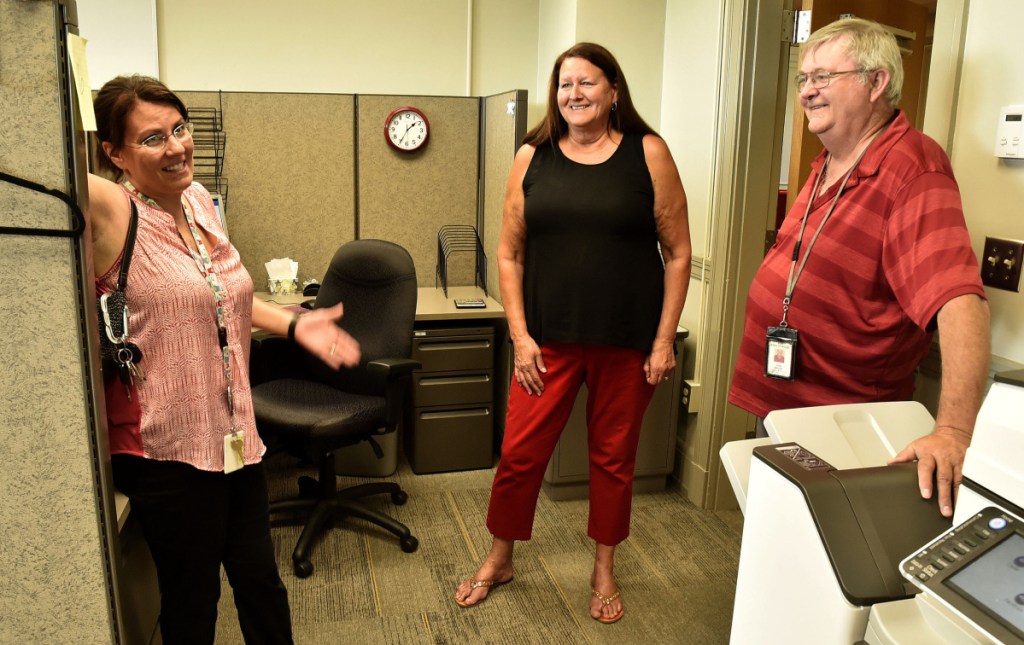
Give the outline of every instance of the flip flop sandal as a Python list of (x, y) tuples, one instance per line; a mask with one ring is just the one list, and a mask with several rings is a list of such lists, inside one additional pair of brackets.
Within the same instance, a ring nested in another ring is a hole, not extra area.
[[(619, 591), (609, 596), (605, 596), (595, 589), (592, 589), (593, 596), (599, 599), (605, 608), (620, 596)], [(606, 617), (603, 615), (597, 617), (591, 616), (596, 620), (604, 624), (611, 624), (616, 622), (624, 616), (625, 609), (623, 607), (618, 613), (610, 617)]]
[(481, 588), (489, 588), (490, 591), (479, 601), (475, 603), (468, 603), (455, 599), (455, 602), (460, 606), (466, 608), (476, 606), (484, 602), (490, 596), (492, 591), (505, 584), (512, 582), (513, 577), (503, 581), (485, 580), (478, 580), (471, 578), (465, 581), (471, 583), (470, 590), (470, 596), (474, 590)]

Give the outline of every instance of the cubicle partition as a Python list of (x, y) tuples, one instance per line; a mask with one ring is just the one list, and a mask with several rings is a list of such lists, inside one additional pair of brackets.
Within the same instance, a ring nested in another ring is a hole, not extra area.
[[(91, 262), (88, 233), (77, 226), (68, 205), (59, 199), (7, 183), (0, 183), (0, 226), (22, 230), (0, 232), (0, 272), (4, 281), (0, 312), (4, 330), (0, 337), (2, 410), (0, 414), (0, 439), (3, 443), (3, 466), (0, 470), (0, 643), (60, 642), (105, 643), (125, 642), (118, 616), (119, 598), (114, 592), (116, 574), (113, 496), (108, 473), (102, 406), (97, 406), (95, 383), (95, 308), (88, 266)], [(68, 62), (65, 22), (74, 30), (75, 2), (62, 0), (58, 2), (0, 2), (0, 171), (67, 195), (72, 201), (83, 202), (84, 138), (77, 123)]]
[(481, 152), (482, 170), (480, 219), (482, 223), (482, 241), (488, 257), (487, 278), (487, 289), (492, 296), (500, 302), (496, 253), (500, 235), (506, 185), (515, 155), (508, 152), (517, 149), (526, 133), (528, 104), (526, 90), (517, 90), (487, 97), (483, 101), (483, 130), (485, 142), (500, 142), (501, 145), (485, 145)]
[[(178, 91), (188, 107), (220, 109), (226, 141), (223, 172), (228, 179), (227, 218), (230, 236), (259, 290), (265, 289), (265, 261), (286, 256), (299, 262), (299, 279), (321, 278), (336, 248), (348, 240), (376, 238), (397, 242), (409, 250), (416, 265), (419, 286), (435, 286), (437, 231), (446, 224), (476, 225), (488, 256), (489, 290), (496, 292), (497, 273), (494, 255), (498, 238), (505, 182), (522, 131), (526, 110), (526, 92), (521, 90), (485, 98), (463, 97)], [(415, 152), (401, 152), (388, 145), (384, 136), (386, 118), (395, 108), (413, 106), (425, 113), (431, 128), (426, 146)], [(473, 284), (472, 264), (459, 257), (451, 278), (453, 284)], [(509, 101), (518, 107), (510, 112)]]
[(229, 235), (259, 290), (267, 291), (264, 263), (274, 258), (289, 257), (299, 262), (299, 279), (321, 279), (333, 254), (342, 243), (356, 238), (356, 161), (355, 97), (351, 95), (230, 92), (184, 92), (178, 93), (189, 108), (218, 108), (220, 112), (226, 136), (224, 171), (229, 187), (226, 203)]

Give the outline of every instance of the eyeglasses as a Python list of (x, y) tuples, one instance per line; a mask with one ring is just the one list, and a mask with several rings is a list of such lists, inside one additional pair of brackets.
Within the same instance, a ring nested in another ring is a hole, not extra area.
[(147, 137), (138, 144), (131, 144), (133, 147), (144, 148), (155, 151), (163, 149), (171, 136), (180, 141), (185, 141), (191, 138), (194, 128), (194, 124), (190, 122), (183, 122), (174, 128), (170, 135), (162, 134), (154, 134)]
[(797, 90), (801, 92), (809, 80), (814, 89), (822, 89), (828, 87), (832, 78), (838, 76), (854, 73), (863, 73), (870, 70), (864, 69), (859, 69), (831, 72), (819, 69), (807, 74), (801, 73), (796, 75), (793, 80)]

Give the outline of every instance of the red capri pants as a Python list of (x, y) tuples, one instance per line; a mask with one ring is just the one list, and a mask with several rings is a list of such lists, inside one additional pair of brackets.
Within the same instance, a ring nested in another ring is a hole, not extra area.
[(590, 497), (588, 535), (602, 545), (616, 545), (629, 535), (634, 466), (643, 417), (655, 388), (647, 383), (643, 369), (646, 354), (641, 351), (612, 346), (585, 344), (545, 343), (540, 347), (547, 372), (541, 374), (545, 389), (540, 396), (530, 396), (516, 381), (511, 385), (502, 451), (491, 494), (487, 525), (492, 535), (505, 540), (528, 540), (531, 536), (537, 501), (544, 473), (555, 446), (569, 417), (581, 385), (586, 382), (588, 389), (586, 412), (588, 431)]

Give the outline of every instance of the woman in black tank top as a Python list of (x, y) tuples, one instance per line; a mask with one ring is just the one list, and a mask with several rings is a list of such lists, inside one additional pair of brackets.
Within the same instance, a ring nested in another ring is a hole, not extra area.
[(494, 538), (490, 552), (474, 577), (459, 585), (454, 600), (465, 608), (482, 602), (493, 588), (513, 580), (513, 542), (530, 538), (542, 476), (582, 384), (588, 387), (587, 417), (590, 454), (590, 516), (587, 534), (597, 542), (589, 610), (593, 618), (607, 624), (619, 620), (625, 612), (613, 571), (615, 546), (628, 536), (634, 464), (642, 419), (655, 387), (675, 369), (674, 340), (689, 281), (690, 249), (685, 193), (667, 146), (635, 111), (623, 73), (611, 53), (599, 45), (581, 42), (560, 55), (553, 65), (546, 118), (527, 135), (510, 172), (498, 258), (500, 288), (515, 354), (502, 454), (493, 485), (487, 524)]

